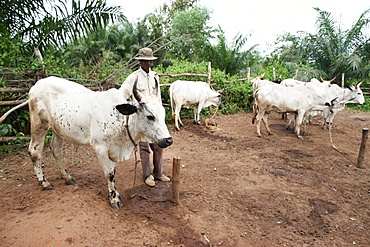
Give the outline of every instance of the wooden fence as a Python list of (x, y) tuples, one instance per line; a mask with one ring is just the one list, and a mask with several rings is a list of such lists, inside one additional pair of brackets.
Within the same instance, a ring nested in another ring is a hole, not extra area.
[[(7, 107), (12, 106), (14, 108), (28, 100), (27, 99), (28, 93), (31, 87), (35, 84), (38, 79), (46, 77), (43, 73), (44, 70), (39, 73), (27, 72), (21, 73), (5, 72), (1, 72), (0, 74), (3, 80), (7, 82), (10, 87), (0, 87), (0, 93), (9, 94), (17, 94), (15, 100), (4, 100), (0, 101), (0, 107)], [(76, 82), (94, 91), (104, 91), (110, 88), (119, 88), (121, 84), (115, 82), (109, 81), (101, 81), (85, 79), (65, 78), (66, 79)], [(207, 78), (207, 82), (210, 86), (211, 80), (211, 64), (209, 61), (207, 70), (207, 74), (186, 73), (176, 74), (159, 74), (159, 77), (168, 78), (174, 78), (186, 76), (191, 77), (203, 77)], [(6, 141), (13, 140), (20, 137), (0, 137), (2, 141)], [(171, 84), (163, 84), (160, 86), (168, 86)], [(20, 138), (30, 138), (25, 136)], [(7, 112), (1, 117), (6, 116)], [(0, 125), (1, 123), (4, 119), (1, 120)]]

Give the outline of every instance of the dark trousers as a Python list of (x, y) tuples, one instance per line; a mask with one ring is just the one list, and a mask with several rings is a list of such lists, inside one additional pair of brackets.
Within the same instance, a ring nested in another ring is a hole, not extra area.
[[(160, 177), (163, 173), (162, 169), (163, 157), (163, 149), (158, 146), (158, 144), (149, 143), (145, 142), (140, 142), (139, 145), (141, 164), (142, 162), (143, 178), (149, 177), (148, 176), (152, 174), (153, 174), (154, 177)], [(150, 161), (150, 153), (149, 146), (153, 153), (153, 164), (154, 168), (152, 173)]]

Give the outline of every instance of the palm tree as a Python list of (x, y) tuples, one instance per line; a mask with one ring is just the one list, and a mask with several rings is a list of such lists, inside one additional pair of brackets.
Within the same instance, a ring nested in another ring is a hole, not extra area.
[(20, 40), (25, 43), (25, 49), (30, 52), (36, 47), (43, 51), (49, 46), (56, 47), (60, 47), (85, 35), (91, 30), (95, 30), (106, 26), (110, 21), (114, 21), (118, 19), (125, 18), (121, 12), (121, 8), (116, 6), (108, 6), (105, 0), (87, 0), (84, 6), (77, 0), (62, 0), (58, 1), (52, 0), (0, 0), (1, 9), (0, 14), (1, 21), (0, 28), (0, 34), (5, 35), (11, 38)]
[(233, 39), (231, 45), (228, 45), (225, 35), (223, 30), (219, 26), (217, 38), (217, 44), (211, 45), (206, 46), (204, 53), (205, 60), (211, 61), (213, 67), (222, 70), (226, 73), (230, 75), (236, 75), (248, 67), (246, 63), (250, 61), (252, 52), (253, 52), (256, 46), (251, 47), (248, 51), (242, 51), (243, 47), (247, 41), (247, 36), (242, 36), (241, 34), (237, 34)]
[[(282, 45), (278, 48), (278, 52), (283, 60), (296, 63), (300, 66), (305, 67), (306, 71), (314, 73), (315, 75), (320, 74), (324, 77), (329, 78), (335, 77), (339, 79), (342, 73), (346, 73), (346, 78), (361, 80), (368, 78), (370, 71), (369, 60), (370, 62), (369, 45), (370, 38), (369, 33), (364, 29), (368, 27), (370, 20), (369, 14), (370, 9), (365, 10), (357, 21), (353, 24), (351, 28), (347, 30), (343, 30), (337, 24), (329, 12), (320, 10), (319, 8), (314, 8), (318, 13), (318, 17), (316, 22), (317, 28), (317, 32), (313, 34), (303, 33), (300, 36), (288, 35), (282, 37), (278, 40)], [(312, 68), (312, 69), (307, 68), (307, 65)]]

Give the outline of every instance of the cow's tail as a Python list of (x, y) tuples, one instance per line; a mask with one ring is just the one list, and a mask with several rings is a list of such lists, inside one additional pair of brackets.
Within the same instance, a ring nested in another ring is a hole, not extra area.
[(5, 113), (0, 119), (0, 124), (4, 121), (7, 116), (14, 111), (28, 104), (29, 100), (26, 100), (26, 101), (12, 108)]
[(171, 108), (172, 118), (173, 122), (175, 119), (174, 105), (173, 96), (173, 91), (172, 93), (173, 89), (173, 85), (171, 84), (169, 89), (170, 101)]

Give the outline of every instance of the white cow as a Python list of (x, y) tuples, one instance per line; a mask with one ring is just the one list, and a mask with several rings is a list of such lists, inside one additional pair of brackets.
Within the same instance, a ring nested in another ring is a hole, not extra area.
[(278, 84), (280, 83), (277, 83), (264, 79), (264, 74), (266, 73), (264, 73), (251, 80), (252, 84), (253, 94), (253, 98), (255, 95), (255, 91), (256, 93), (257, 89), (265, 85), (269, 85)]
[[(315, 85), (320, 86), (324, 88), (323, 90), (324, 90), (332, 85), (330, 84), (335, 80), (335, 76), (332, 80), (328, 81), (326, 81), (321, 78), (322, 82), (315, 78), (312, 78), (309, 82), (305, 82), (297, 80), (293, 78), (284, 79), (280, 84), (289, 87), (299, 86), (310, 85)], [(319, 114), (322, 114), (322, 111), (318, 111), (310, 110), (306, 115), (304, 121), (304, 123), (308, 122), (311, 123), (313, 117)], [(295, 114), (293, 113), (289, 115), (289, 120), (287, 125), (286, 127), (288, 130), (292, 122), (294, 122)]]
[(283, 82), (279, 83), (284, 86), (290, 87), (297, 86), (301, 86), (306, 84), (306, 82), (301, 81), (291, 78), (287, 78), (289, 79), (285, 79), (281, 81)]
[(331, 99), (325, 94), (321, 94), (321, 87), (316, 85), (311, 85), (291, 87), (282, 86), (278, 84), (273, 85), (266, 85), (259, 88), (255, 94), (255, 101), (254, 114), (252, 122), (257, 121), (257, 135), (261, 137), (260, 126), (261, 119), (264, 123), (268, 134), (271, 134), (268, 124), (268, 116), (270, 111), (274, 111), (279, 113), (283, 113), (287, 112), (296, 114), (295, 128), (295, 132), (299, 138), (302, 138), (300, 134), (300, 125), (302, 124), (304, 116), (310, 111), (313, 110), (330, 111)]
[(321, 78), (322, 81), (321, 82), (317, 79), (316, 78), (312, 78), (309, 82), (300, 81), (292, 78), (285, 79), (279, 84), (290, 87), (295, 86), (300, 86), (308, 84), (314, 84), (325, 87), (330, 87), (331, 83), (335, 80), (335, 77), (329, 81), (324, 80)]
[[(362, 82), (355, 85), (356, 86), (350, 85), (348, 88), (344, 89), (340, 87), (336, 84), (331, 84), (335, 79), (335, 77), (329, 81), (326, 81), (321, 78), (321, 82), (314, 78), (309, 82), (305, 83), (305, 85), (317, 85), (322, 87), (323, 92), (327, 93), (328, 98), (332, 99), (336, 98), (336, 102), (333, 107), (331, 111), (322, 112), (321, 110), (314, 110), (310, 111), (307, 115), (308, 121), (311, 123), (313, 117), (321, 113), (324, 119), (322, 128), (325, 129), (327, 128), (332, 129), (332, 123), (335, 116), (338, 112), (344, 109), (346, 103), (357, 103), (361, 104), (365, 103), (365, 101), (362, 90), (359, 88)], [(287, 127), (287, 129), (292, 121), (292, 115)], [(292, 82), (289, 86), (295, 86)], [(300, 85), (299, 83), (295, 85)]]
[(191, 81), (177, 80), (171, 84), (169, 91), (172, 113), (172, 115), (175, 115), (174, 118), (176, 130), (180, 130), (179, 125), (183, 126), (180, 116), (180, 111), (182, 107), (188, 108), (193, 105), (194, 115), (194, 122), (200, 125), (200, 118), (199, 116), (202, 109), (212, 105), (217, 107), (221, 107), (221, 93), (213, 90), (210, 87), (206, 82), (196, 81)]
[(336, 97), (336, 101), (340, 103), (338, 104), (337, 102), (336, 107), (335, 107), (331, 110), (329, 114), (325, 113), (324, 111), (323, 115), (322, 113), (324, 120), (322, 128), (324, 129), (328, 128), (329, 129), (333, 129), (332, 125), (333, 121), (334, 118), (337, 113), (345, 108), (345, 104), (352, 103), (364, 104), (365, 103), (365, 99), (362, 91), (360, 87), (362, 83), (362, 82), (359, 83), (355, 85), (356, 86), (351, 85), (347, 88), (342, 88), (336, 84), (331, 85), (330, 89), (329, 90), (331, 94), (331, 97), (334, 96)]
[(165, 124), (165, 111), (162, 105), (155, 96), (142, 96), (136, 87), (136, 81), (133, 90), (133, 95), (140, 104), (128, 104), (116, 88), (103, 92), (95, 92), (73, 82), (57, 77), (48, 77), (37, 82), (29, 91), (29, 103), (31, 130), (31, 140), (28, 151), (30, 155), (38, 181), (44, 190), (54, 189), (52, 185), (47, 180), (43, 172), (42, 154), (45, 137), (50, 127), (52, 131), (51, 149), (61, 173), (67, 184), (75, 184), (74, 180), (66, 169), (62, 156), (62, 145), (64, 140), (72, 144), (89, 146), (93, 148), (101, 164), (108, 183), (108, 197), (112, 208), (121, 208), (121, 197), (115, 187), (115, 163), (129, 159), (137, 143), (141, 141), (158, 143), (160, 147), (164, 148), (172, 144), (173, 140)]

